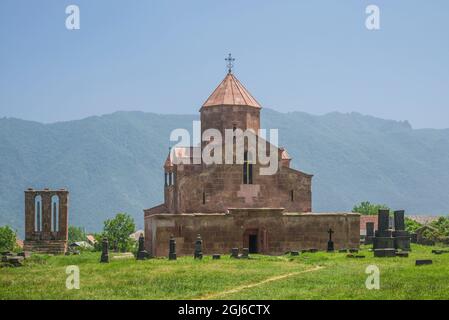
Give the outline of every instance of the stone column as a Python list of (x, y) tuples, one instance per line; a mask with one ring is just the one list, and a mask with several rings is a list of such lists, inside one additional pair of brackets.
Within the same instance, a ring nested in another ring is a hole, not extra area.
[[(42, 200), (42, 214), (41, 212), (42, 218), (42, 239), (45, 240), (51, 240), (51, 199), (52, 195), (50, 193), (46, 192), (42, 192), (41, 194)], [(47, 191), (49, 190), (44, 190)]]
[(68, 239), (68, 222), (69, 218), (68, 215), (69, 199), (69, 195), (68, 191), (59, 191), (57, 195), (58, 195), (59, 199), (59, 230), (58, 235), (59, 239), (57, 240), (62, 240), (67, 241)]
[(35, 198), (36, 194), (31, 188), (26, 191), (25, 192), (25, 240), (27, 241), (34, 240), (33, 237), (34, 232), (35, 228)]

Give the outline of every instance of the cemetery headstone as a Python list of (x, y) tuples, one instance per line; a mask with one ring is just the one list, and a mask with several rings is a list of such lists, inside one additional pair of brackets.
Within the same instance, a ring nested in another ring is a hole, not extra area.
[(378, 229), (375, 233), (373, 240), (373, 244), (374, 254), (375, 257), (394, 257), (396, 253), (394, 246), (394, 239), (392, 235), (392, 231), (389, 228), (389, 209), (379, 209), (378, 214)]
[(429, 259), (424, 259), (426, 260), (416, 260), (415, 265), (418, 266), (425, 265), (429, 265), (433, 263), (433, 261)]
[(219, 254), (213, 254), (212, 258), (214, 259), (212, 260), (217, 260), (221, 258), (221, 255)]
[(109, 248), (109, 243), (107, 238), (105, 236), (102, 241), (102, 252), (100, 262), (103, 263), (109, 263), (109, 256), (108, 252)]
[(334, 250), (334, 242), (332, 240), (332, 234), (335, 232), (330, 228), (329, 228), (328, 232), (329, 236), (329, 239), (327, 245), (327, 252), (333, 252)]
[(138, 251), (136, 257), (137, 260), (144, 260), (148, 258), (149, 256), (148, 252), (145, 250), (144, 246), (145, 238), (144, 240), (144, 235), (141, 233), (139, 237), (138, 244)]
[(249, 248), (244, 248), (242, 249), (242, 253), (240, 257), (240, 258), (244, 259), (248, 259), (249, 257)]
[(231, 258), (238, 258), (239, 254), (239, 249), (237, 248), (232, 248), (231, 251)]
[(398, 250), (410, 251), (411, 249), (410, 245), (411, 241), (411, 237), (408, 231), (405, 230), (405, 219), (404, 214), (405, 214), (404, 210), (397, 210), (399, 211), (394, 211), (394, 221), (395, 229), (393, 233), (394, 241), (394, 246), (396, 250), (400, 249)]
[(175, 260), (177, 259), (176, 248), (176, 241), (173, 235), (170, 236), (169, 245), (169, 260)]
[(372, 245), (373, 244), (374, 230), (374, 222), (366, 222), (366, 234), (364, 244), (368, 245)]
[(409, 253), (405, 251), (399, 251), (401, 252), (396, 252), (396, 256), (405, 258), (409, 256)]
[(194, 255), (194, 259), (202, 259), (203, 255), (202, 250), (202, 239), (200, 233), (199, 235), (198, 233), (197, 238), (195, 241)]

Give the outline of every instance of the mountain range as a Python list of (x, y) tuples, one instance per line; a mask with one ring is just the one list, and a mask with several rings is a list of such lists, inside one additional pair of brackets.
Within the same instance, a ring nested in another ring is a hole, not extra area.
[[(138, 227), (143, 227), (143, 209), (159, 204), (163, 198), (163, 163), (168, 152), (170, 132), (176, 128), (192, 129), (192, 120), (198, 120), (198, 115), (167, 115), (139, 112), (117, 112), (112, 114), (91, 117), (79, 120), (46, 124), (12, 118), (0, 118), (0, 225), (8, 224), (23, 234), (24, 216), (24, 192), (28, 187), (39, 188), (68, 188), (70, 195), (69, 219), (71, 225), (84, 226), (89, 232), (102, 230), (103, 221), (119, 212), (127, 212), (133, 216)], [(381, 119), (356, 113), (343, 114), (337, 112), (324, 115), (312, 115), (301, 112), (280, 113), (270, 109), (262, 109), (262, 129), (279, 128), (279, 145), (286, 147), (292, 158), (292, 167), (313, 175), (313, 208), (315, 212), (332, 211), (349, 211), (356, 203), (367, 200), (376, 203), (386, 204), (393, 209), (404, 209), (411, 214), (449, 214), (449, 129), (413, 129), (407, 121), (401, 122)]]

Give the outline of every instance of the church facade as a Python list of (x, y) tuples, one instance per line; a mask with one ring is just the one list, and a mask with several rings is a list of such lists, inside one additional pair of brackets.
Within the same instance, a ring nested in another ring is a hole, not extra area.
[[(200, 145), (193, 147), (176, 147), (172, 149), (164, 164), (165, 183), (164, 188), (164, 203), (144, 211), (146, 250), (155, 256), (164, 256), (168, 254), (169, 240), (172, 235), (176, 240), (177, 255), (193, 255), (195, 239), (199, 233), (203, 240), (203, 254), (229, 253), (232, 248), (248, 248), (250, 253), (281, 254), (288, 251), (314, 248), (319, 249), (326, 249), (329, 236), (328, 230), (333, 229), (332, 239), (336, 248), (353, 248), (359, 246), (359, 215), (351, 213), (312, 213), (312, 198), (311, 185), (313, 176), (290, 167), (291, 158), (284, 147), (273, 147), (269, 152), (277, 152), (276, 173), (267, 175), (260, 174), (263, 165), (257, 161), (248, 161), (253, 157), (245, 143), (243, 163), (234, 163), (206, 164), (200, 156), (209, 143), (203, 141)], [(201, 134), (210, 129), (214, 129), (224, 136), (229, 129), (254, 132), (257, 137), (260, 127), (260, 114), (261, 106), (229, 69), (228, 74), (200, 108)]]

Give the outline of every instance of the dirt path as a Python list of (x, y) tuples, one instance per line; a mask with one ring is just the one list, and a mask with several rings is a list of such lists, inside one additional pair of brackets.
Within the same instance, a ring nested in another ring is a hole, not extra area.
[(305, 273), (316, 271), (321, 269), (324, 267), (318, 266), (313, 268), (306, 270), (295, 272), (280, 275), (271, 277), (259, 282), (247, 284), (248, 285), (244, 285), (234, 288), (234, 289), (216, 293), (208, 294), (197, 299), (201, 300), (214, 299), (230, 294), (236, 293), (246, 289), (256, 287), (270, 282), (277, 281), (290, 277)]

